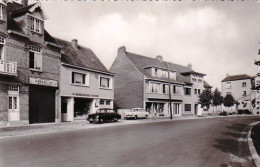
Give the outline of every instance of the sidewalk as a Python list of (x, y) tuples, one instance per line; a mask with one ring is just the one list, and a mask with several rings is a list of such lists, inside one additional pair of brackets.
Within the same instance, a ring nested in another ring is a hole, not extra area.
[(0, 127), (0, 138), (19, 136), (23, 136), (39, 134), (61, 132), (78, 130), (87, 129), (105, 127), (117, 126), (124, 125), (137, 124), (153, 122), (170, 121), (185, 120), (196, 119), (217, 118), (230, 117), (238, 117), (236, 116), (205, 116), (201, 117), (193, 116), (187, 116), (175, 117), (171, 120), (169, 118), (163, 117), (153, 117), (151, 116), (147, 118), (149, 119), (126, 120), (120, 120), (117, 122), (111, 122), (99, 124), (90, 124), (88, 121), (84, 120), (77, 120), (73, 123), (69, 122), (65, 122), (54, 124), (56, 123), (39, 124), (35, 124), (23, 126), (13, 127)]

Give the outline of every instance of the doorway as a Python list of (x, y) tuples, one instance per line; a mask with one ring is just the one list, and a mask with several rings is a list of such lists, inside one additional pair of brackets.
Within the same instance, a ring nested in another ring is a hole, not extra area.
[(77, 98), (75, 98), (74, 101), (75, 101), (74, 104), (74, 119), (86, 119), (86, 116), (90, 113), (91, 107), (91, 106), (93, 99)]

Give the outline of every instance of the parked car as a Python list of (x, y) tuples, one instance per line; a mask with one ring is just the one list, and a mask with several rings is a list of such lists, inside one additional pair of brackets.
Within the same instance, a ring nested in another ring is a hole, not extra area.
[(129, 112), (125, 112), (125, 119), (133, 118), (132, 119), (144, 118), (146, 119), (149, 115), (149, 113), (143, 109), (141, 108), (135, 108), (131, 109)]
[(113, 109), (106, 108), (103, 108), (99, 109), (94, 113), (89, 114), (87, 118), (87, 122), (88, 121), (91, 123), (95, 122), (96, 123), (101, 123), (107, 121), (113, 121), (117, 122), (119, 118), (120, 119), (121, 119), (121, 115), (120, 115), (113, 110)]

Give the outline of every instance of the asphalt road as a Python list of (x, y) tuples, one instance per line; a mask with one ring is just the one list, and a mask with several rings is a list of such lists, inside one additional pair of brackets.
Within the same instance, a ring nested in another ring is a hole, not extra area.
[(92, 167), (189, 167), (210, 167), (241, 166), (246, 167), (254, 166), (249, 153), (246, 138), (246, 133), (249, 124), (256, 121), (260, 121), (260, 117), (242, 117), (238, 118), (228, 118), (189, 120), (172, 121), (131, 125), (126, 125), (59, 133), (10, 138), (0, 139), (0, 165), (3, 167), (17, 166), (22, 167), (71, 167), (77, 166)]

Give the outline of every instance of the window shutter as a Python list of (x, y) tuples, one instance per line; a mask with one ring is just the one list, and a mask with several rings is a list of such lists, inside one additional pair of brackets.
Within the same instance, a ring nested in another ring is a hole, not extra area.
[(35, 53), (35, 63), (36, 61), (35, 66), (37, 70), (42, 70), (42, 54), (40, 53)]

